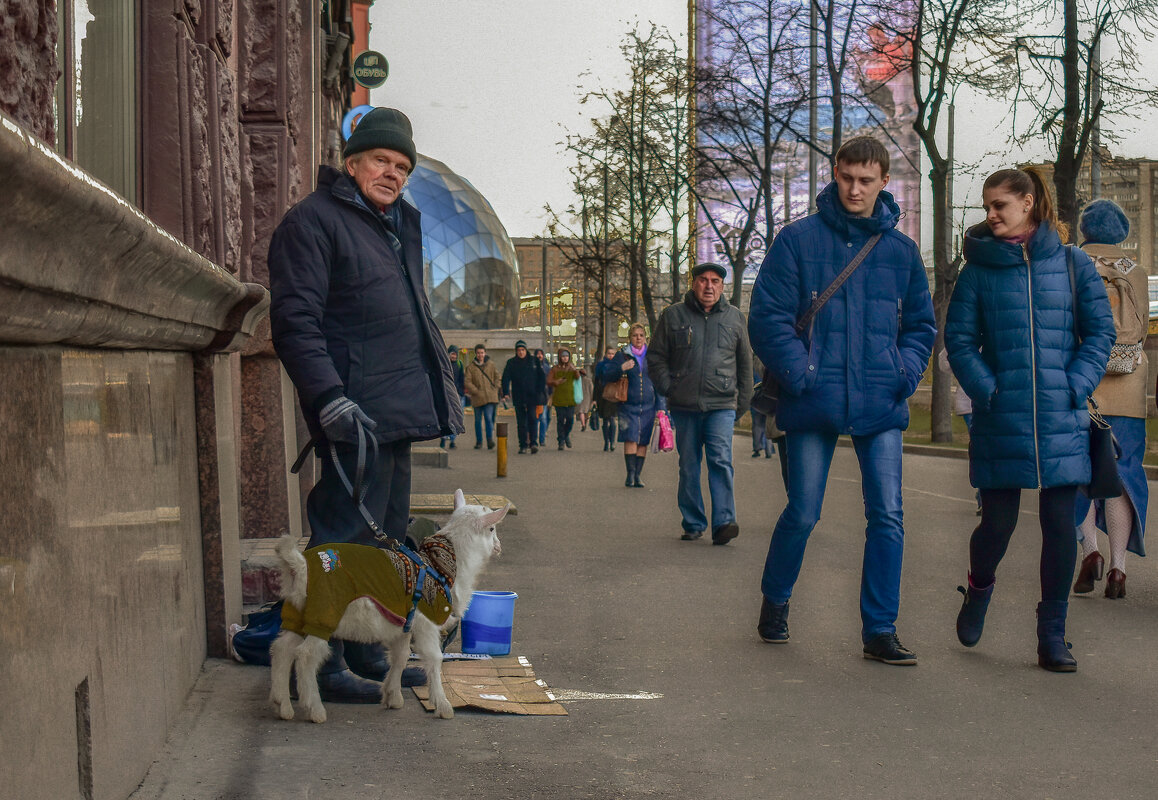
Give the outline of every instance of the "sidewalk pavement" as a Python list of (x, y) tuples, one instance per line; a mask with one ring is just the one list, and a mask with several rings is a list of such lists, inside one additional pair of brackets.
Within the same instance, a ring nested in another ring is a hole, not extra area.
[(1036, 492), (1025, 492), (1021, 522), (1002, 568), (983, 640), (973, 650), (960, 647), (953, 633), (975, 510), (963, 460), (909, 454), (905, 456), (906, 552), (899, 635), (921, 658), (917, 668), (891, 667), (862, 659), (857, 608), (864, 518), (854, 451), (837, 448), (824, 514), (812, 539), (792, 605), (790, 644), (766, 645), (755, 636), (760, 576), (773, 521), (785, 503), (777, 459), (753, 459), (745, 436), (733, 442), (741, 536), (726, 547), (679, 541), (675, 453), (650, 455), (643, 473), (646, 490), (624, 489), (622, 452), (602, 453), (599, 433), (575, 431), (573, 451), (557, 452), (552, 439), (538, 455), (511, 455), (508, 478), (496, 479), (494, 452), (458, 446), (447, 469), (416, 469), (414, 492), (468, 491), (509, 496), (521, 510), (499, 526), (504, 555), (493, 562), (480, 588), (517, 591), (513, 648), (564, 701), (567, 717), (523, 717), (461, 711), (450, 721), (435, 720), (409, 693), (403, 710), (331, 705), (327, 724), (279, 721), (267, 705), (267, 669), (210, 660), (171, 736), (133, 800), (495, 798), (857, 798), (1063, 797), (1152, 798), (1158, 775), (1153, 723), (1158, 707), (1150, 666), (1158, 660), (1158, 578), (1149, 560), (1130, 556), (1128, 598), (1110, 602), (1098, 594), (1072, 599), (1069, 631), (1080, 670), (1071, 676), (1048, 673), (1036, 667), (1034, 615), (1039, 541)]

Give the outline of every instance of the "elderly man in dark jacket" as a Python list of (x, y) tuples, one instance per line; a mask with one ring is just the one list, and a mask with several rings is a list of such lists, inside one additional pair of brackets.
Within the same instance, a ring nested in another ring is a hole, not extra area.
[[(424, 291), (421, 234), (418, 211), (399, 197), (417, 158), (409, 120), (396, 109), (378, 108), (364, 116), (345, 146), (343, 172), (321, 165), (315, 191), (288, 211), (273, 235), (269, 253), (272, 339), (277, 353), (298, 392), (303, 413), (322, 460), (322, 474), (306, 500), (312, 547), (333, 542), (379, 544), (367, 516), (389, 537), (401, 541), (405, 536), (409, 514), (412, 442), (463, 432), (463, 413), (445, 345)], [(340, 702), (378, 702), (380, 688), (345, 672), (340, 641), (330, 662), (322, 670), (323, 699)], [(335, 458), (350, 480), (355, 480), (364, 459), (367, 492), (360, 505), (344, 486)], [(360, 673), (378, 680), (384, 665), (375, 653)]]
[[(904, 533), (901, 488), (902, 433), (909, 421), (907, 398), (914, 392), (930, 357), (935, 331), (928, 281), (916, 243), (895, 229), (901, 211), (888, 192), (889, 155), (883, 144), (865, 135), (847, 140), (836, 156), (835, 180), (819, 194), (817, 213), (782, 228), (766, 256), (753, 289), (749, 325), (753, 348), (781, 389), (776, 424), (785, 432), (788, 457), (788, 503), (773, 531), (762, 582), (763, 604), (757, 631), (765, 642), (780, 643), (788, 641), (788, 600), (800, 572), (808, 536), (820, 518), (825, 487), (838, 436), (849, 434), (860, 464), (867, 523), (863, 557), (860, 607), (864, 657), (896, 665), (914, 665), (917, 659), (896, 637)], [(863, 250), (863, 260), (803, 331), (796, 330), (799, 319)]]
[(682, 518), (682, 541), (698, 540), (708, 525), (700, 484), (700, 463), (706, 456), (709, 488), (712, 503), (711, 524), (713, 545), (725, 545), (739, 534), (733, 494), (732, 438), (736, 418), (746, 413), (752, 392), (752, 356), (743, 314), (723, 297), (724, 268), (712, 263), (701, 263), (692, 269), (692, 288), (682, 301), (663, 310), (646, 353), (648, 372), (658, 394), (665, 397), (675, 431), (679, 462), (679, 485), (677, 499)]

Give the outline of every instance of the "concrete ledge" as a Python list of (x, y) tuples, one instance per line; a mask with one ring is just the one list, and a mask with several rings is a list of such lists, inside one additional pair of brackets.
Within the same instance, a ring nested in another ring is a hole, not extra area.
[(411, 457), (412, 465), (419, 466), (441, 468), (449, 468), (449, 454), (444, 448), (426, 446), (422, 447), (416, 447), (411, 448)]
[[(454, 504), (454, 493), (444, 494), (411, 494), (411, 515), (449, 515), (453, 512)], [(500, 495), (478, 494), (469, 494), (463, 493), (467, 504), (482, 505), (491, 508), (500, 508), (510, 503), (509, 515), (518, 515), (517, 507), (507, 498)]]
[(0, 342), (19, 344), (63, 344), (105, 348), (231, 352), (239, 349), (248, 341), (269, 306), (268, 292), (258, 284), (244, 284), (173, 237), (114, 192), (72, 164), (7, 117), (0, 114), (0, 185), (4, 186), (4, 202), (0, 204), (0, 230), (6, 238), (0, 252)]

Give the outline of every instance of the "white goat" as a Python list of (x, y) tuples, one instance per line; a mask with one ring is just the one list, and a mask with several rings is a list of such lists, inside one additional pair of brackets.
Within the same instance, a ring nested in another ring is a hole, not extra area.
[[(455, 492), (455, 509), (447, 525), (419, 548), (424, 561), (438, 549), (452, 554), (453, 575), (446, 575), (452, 586), (447, 607), (440, 592), (428, 591), (413, 616), (412, 632), (404, 632), (402, 615), (363, 595), (347, 599), (340, 588), (351, 586), (349, 565), (366, 556), (376, 572), (370, 580), (386, 579), (402, 583), (393, 561), (373, 547), (341, 544), (327, 545), (301, 553), (290, 536), (283, 536), (275, 549), (282, 561), (283, 629), (271, 647), (271, 701), (282, 719), (293, 719), (294, 713), (290, 695), (291, 668), (296, 667), (299, 702), (312, 722), (326, 722), (326, 712), (318, 692), (317, 671), (330, 655), (329, 636), (365, 643), (381, 643), (387, 647), (390, 669), (383, 682), (382, 704), (390, 709), (403, 707), (401, 678), (412, 648), (419, 657), (418, 665), (425, 671), (437, 718), (453, 718), (453, 709), (440, 682), (442, 658), (439, 626), (426, 615), (445, 619), (444, 630), (465, 614), (482, 569), (501, 549), (495, 526), (506, 516), (509, 506), (496, 510), (466, 503), (461, 489)], [(311, 609), (310, 600), (314, 593), (325, 597), (332, 609), (327, 610), (319, 599)], [(327, 575), (344, 574), (332, 586), (323, 583)], [(430, 607), (432, 597), (437, 597), (436, 608)], [(380, 572), (393, 569), (394, 576)], [(345, 607), (333, 610), (333, 603)]]

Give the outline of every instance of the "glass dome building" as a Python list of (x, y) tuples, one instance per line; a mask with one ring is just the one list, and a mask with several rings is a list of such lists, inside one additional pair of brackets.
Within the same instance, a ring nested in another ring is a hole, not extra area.
[(488, 201), (464, 178), (456, 174), (443, 163), (420, 154), (404, 192), (404, 197), (422, 213), (423, 252), (427, 291), (436, 323), (443, 329), (497, 329), (517, 327), (519, 308), (519, 277), (515, 250), (503, 226)]

